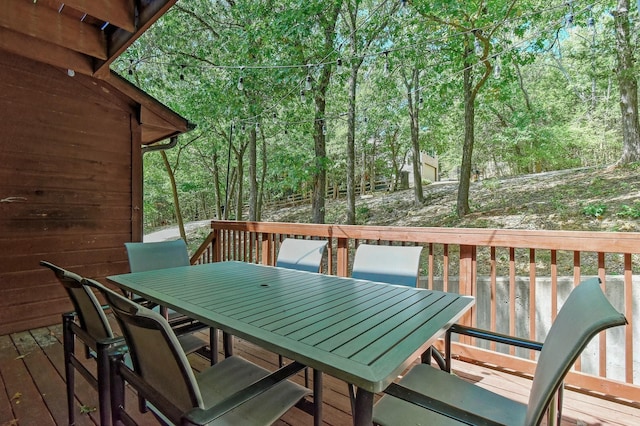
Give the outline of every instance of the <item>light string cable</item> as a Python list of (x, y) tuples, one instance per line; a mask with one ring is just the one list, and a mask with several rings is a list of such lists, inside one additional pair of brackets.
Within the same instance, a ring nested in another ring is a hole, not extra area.
[[(324, 57), (321, 61), (311, 64), (265, 65), (224, 65), (212, 63), (206, 59), (189, 54), (183, 54), (204, 63), (196, 65), (181, 65), (182, 69), (186, 68), (213, 69), (288, 69), (318, 67), (337, 64), (337, 60), (325, 61), (344, 46), (343, 42)], [(357, 58), (377, 57), (400, 51), (417, 48), (424, 45), (432, 45), (450, 38), (461, 36), (479, 30), (486, 30), (494, 27), (494, 24), (489, 24), (484, 27), (454, 33), (450, 35), (426, 39), (421, 42), (373, 52), (360, 54)], [(302, 79), (297, 86), (283, 95), (272, 105), (264, 109), (262, 113), (238, 120), (238, 122), (252, 123), (276, 109), (283, 100), (287, 99), (302, 88), (306, 79)], [(572, 2), (566, 2), (561, 4), (551, 6), (547, 8), (533, 11), (528, 14), (500, 21), (504, 25), (533, 16), (567, 7)], [(150, 59), (138, 60), (130, 59), (131, 63), (144, 63), (154, 65), (175, 66), (175, 63)], [(364, 25), (378, 13), (386, 2), (382, 2), (354, 31), (361, 30)], [(517, 48), (536, 38), (532, 37), (520, 42), (501, 52), (489, 56), (493, 58)], [(575, 14), (581, 13), (602, 2), (603, 0), (595, 2), (579, 11)], [(309, 120), (299, 120), (301, 121), (283, 122), (289, 124), (305, 123)], [(453, 73), (452, 79), (458, 74), (466, 70), (462, 69)], [(424, 87), (414, 88), (414, 93), (424, 89)], [(471, 67), (478, 65), (483, 62), (481, 61), (471, 65)], [(336, 117), (343, 117), (345, 113), (341, 113)], [(447, 62), (437, 62), (438, 66)], [(564, 17), (559, 20), (560, 24), (565, 18)], [(541, 35), (542, 31), (535, 35)], [(327, 115), (326, 119), (331, 118)], [(346, 58), (349, 60), (354, 58)]]

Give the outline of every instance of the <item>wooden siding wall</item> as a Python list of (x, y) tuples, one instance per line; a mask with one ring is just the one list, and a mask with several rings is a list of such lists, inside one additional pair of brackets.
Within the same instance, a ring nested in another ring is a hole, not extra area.
[(86, 76), (78, 74), (72, 77), (62, 70), (0, 51), (0, 335), (57, 323), (63, 311), (69, 310), (70, 304), (63, 289), (50, 271), (39, 266), (39, 260), (47, 260), (84, 275), (96, 278), (128, 271), (123, 242), (132, 240), (140, 210), (132, 209), (132, 186), (132, 170), (140, 174), (140, 166), (132, 168), (132, 156), (139, 164), (140, 134), (135, 106), (129, 99)]

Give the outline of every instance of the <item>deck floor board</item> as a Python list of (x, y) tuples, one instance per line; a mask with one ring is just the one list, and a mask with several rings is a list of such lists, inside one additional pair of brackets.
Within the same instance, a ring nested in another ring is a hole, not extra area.
[[(0, 394), (0, 426), (63, 425), (67, 423), (66, 398), (61, 325), (53, 326), (0, 337), (0, 386), (3, 390)], [(605, 425), (627, 426), (640, 424), (640, 403), (631, 406), (571, 391), (566, 391), (562, 426)], [(484, 387), (525, 402), (531, 382), (526, 378), (477, 365), (454, 361), (454, 371), (459, 375)], [(323, 379), (323, 422), (329, 426), (345, 426), (351, 424), (350, 406), (346, 383), (324, 374)], [(97, 392), (80, 375), (76, 373), (76, 417), (78, 425), (94, 425), (98, 423)], [(268, 369), (276, 369), (278, 359), (276, 355), (240, 339), (236, 338), (234, 346), (236, 354)], [(299, 426), (313, 424), (311, 416), (296, 407), (276, 422), (277, 426)], [(127, 389), (126, 402), (130, 412), (142, 426), (158, 424), (150, 413), (139, 413), (137, 409), (137, 399), (132, 389)], [(207, 367), (209, 361), (196, 353), (188, 356), (194, 370), (198, 371)], [(300, 373), (292, 379), (299, 383), (304, 384), (304, 373)], [(86, 365), (95, 371), (95, 362), (86, 359)], [(78, 356), (82, 359), (83, 346), (77, 345)], [(200, 333), (200, 337), (208, 340), (208, 333)]]

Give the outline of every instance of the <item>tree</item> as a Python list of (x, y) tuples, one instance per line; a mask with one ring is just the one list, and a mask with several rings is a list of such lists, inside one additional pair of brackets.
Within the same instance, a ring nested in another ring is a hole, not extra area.
[(640, 130), (638, 116), (638, 87), (635, 73), (633, 48), (630, 39), (629, 6), (629, 0), (618, 0), (617, 7), (613, 12), (615, 24), (616, 40), (616, 51), (618, 64), (616, 71), (620, 95), (620, 103), (623, 146), (622, 155), (617, 164), (624, 164), (640, 161)]
[(475, 137), (475, 116), (476, 100), (480, 91), (487, 81), (493, 69), (491, 52), (493, 38), (509, 17), (513, 15), (516, 0), (511, 0), (507, 2), (496, 0), (497, 1), (433, 2), (427, 3), (417, 6), (416, 10), (427, 19), (442, 26), (447, 27), (459, 34), (455, 39), (460, 45), (459, 54), (462, 67), (463, 80), (462, 85), (464, 112), (464, 140), (462, 152), (456, 210), (458, 216), (464, 216), (470, 212), (469, 201), (469, 192)]

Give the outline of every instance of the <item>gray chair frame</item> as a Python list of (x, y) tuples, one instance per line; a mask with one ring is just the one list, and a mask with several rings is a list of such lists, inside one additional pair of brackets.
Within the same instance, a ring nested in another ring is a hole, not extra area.
[(360, 244), (357, 248), (354, 258), (351, 277), (353, 278), (414, 287), (417, 287), (419, 276), (420, 257), (423, 246), (400, 246), (382, 245)]
[(140, 399), (140, 411), (146, 411), (148, 407), (161, 421), (176, 424), (214, 424), (219, 421), (225, 424), (269, 425), (311, 392), (307, 389), (290, 381), (289, 377), (302, 370), (304, 366), (298, 363), (293, 363), (273, 373), (237, 356), (226, 358), (196, 376), (178, 342), (174, 332), (164, 317), (107, 288), (92, 280), (85, 280), (86, 284), (96, 288), (103, 293), (110, 305), (122, 330), (129, 348), (133, 367), (127, 366), (120, 357), (112, 357), (110, 370), (112, 415), (114, 423), (135, 424), (135, 420), (125, 411), (124, 392), (125, 382), (135, 388)]
[(310, 272), (319, 272), (321, 267), (324, 255), (328, 242), (327, 240), (318, 240), (304, 239), (286, 238), (281, 242), (275, 266), (280, 267)]
[[(128, 257), (130, 272), (134, 273), (167, 268), (191, 265), (185, 240), (180, 239), (157, 242), (126, 242), (125, 246)], [(187, 352), (200, 351), (206, 346), (202, 339), (185, 337), (195, 332), (208, 328), (210, 333), (209, 345), (210, 353), (203, 355), (209, 356), (212, 364), (218, 362), (218, 334), (217, 329), (209, 327), (193, 319), (179, 313), (169, 310), (164, 307), (159, 307), (159, 311), (169, 322), (176, 333), (181, 336), (185, 336), (183, 343)], [(138, 302), (149, 308), (155, 307), (155, 305), (135, 295), (129, 295)], [(231, 345), (225, 339), (225, 356), (229, 356), (232, 352)]]
[[(319, 273), (328, 243), (328, 240), (320, 240), (285, 238), (281, 243), (278, 253), (275, 266), (284, 268)], [(305, 369), (305, 385), (308, 387), (309, 382), (308, 371), (309, 370)], [(282, 355), (279, 355), (279, 365), (281, 368), (284, 364)]]
[[(379, 425), (408, 424), (413, 421), (419, 421), (425, 424), (451, 425), (463, 423), (473, 425), (512, 425), (537, 426), (549, 409), (550, 424), (561, 421), (562, 390), (564, 379), (581, 353), (594, 336), (609, 328), (627, 324), (625, 317), (612, 306), (602, 291), (598, 277), (583, 281), (573, 290), (559, 312), (544, 343), (540, 343), (488, 331), (456, 325), (448, 331), (445, 339), (447, 367), (450, 372), (451, 364), (451, 333), (462, 334), (506, 344), (519, 346), (540, 351), (529, 397), (528, 404), (522, 404), (477, 386), (449, 373), (421, 364), (414, 367), (399, 383), (390, 385), (374, 408), (374, 423)], [(554, 398), (558, 398), (558, 407), (554, 403)]]
[[(75, 369), (97, 390), (98, 394), (100, 424), (106, 425), (110, 422), (109, 369), (109, 355), (127, 350), (123, 338), (114, 335), (105, 313), (109, 306), (102, 306), (91, 289), (83, 284), (83, 277), (47, 261), (41, 261), (40, 265), (51, 269), (65, 289), (74, 307), (74, 311), (62, 314), (63, 334), (63, 344), (68, 415), (69, 426), (75, 424)], [(96, 376), (76, 357), (75, 350), (76, 337), (80, 339), (85, 346), (85, 355), (87, 359), (92, 358), (96, 360), (97, 366)]]

